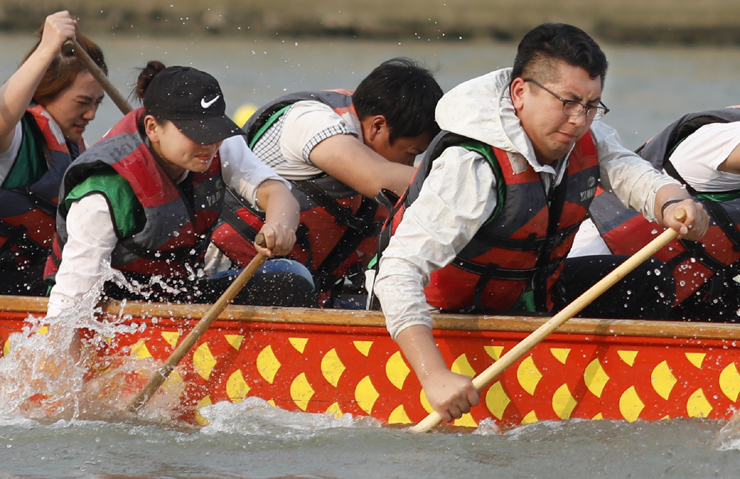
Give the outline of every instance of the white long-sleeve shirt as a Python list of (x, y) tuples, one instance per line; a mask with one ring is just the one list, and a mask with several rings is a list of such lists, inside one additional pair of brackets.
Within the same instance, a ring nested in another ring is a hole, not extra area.
[[(62, 253), (62, 261), (56, 276), (56, 283), (51, 291), (48, 304), (47, 317), (52, 317), (77, 303), (82, 297), (102, 276), (102, 261), (110, 261), (111, 255), (118, 241), (107, 200), (100, 194), (91, 194), (70, 205), (66, 221), (68, 238)], [(221, 173), (225, 183), (238, 191), (242, 197), (256, 205), (256, 197), (259, 184), (269, 179), (280, 181), (290, 188), (289, 184), (257, 158), (249, 149), (241, 135), (225, 139), (219, 151), (222, 169)], [(188, 172), (185, 172), (178, 182), (184, 180)]]
[[(381, 302), (388, 330), (394, 339), (404, 328), (419, 324), (433, 326), (423, 290), (428, 283), (431, 273), (449, 264), (468, 243), (497, 206), (496, 181), (491, 169), (479, 154), (457, 147), (446, 149), (435, 162), (414, 203), (405, 211), (404, 216), (381, 259), (374, 290)], [(514, 173), (520, 173), (531, 167), (540, 174), (544, 187), (559, 183), (567, 167), (567, 161), (559, 161), (556, 169), (537, 161), (530, 141), (519, 123), (509, 96), (508, 88), (510, 68), (471, 80), (448, 92), (437, 105), (436, 118), (441, 128), (475, 139), (507, 151)], [(602, 186), (613, 189), (619, 198), (652, 220), (656, 191), (665, 184), (678, 184), (675, 180), (658, 172), (646, 161), (622, 146), (616, 131), (597, 120), (591, 127), (600, 164)]]

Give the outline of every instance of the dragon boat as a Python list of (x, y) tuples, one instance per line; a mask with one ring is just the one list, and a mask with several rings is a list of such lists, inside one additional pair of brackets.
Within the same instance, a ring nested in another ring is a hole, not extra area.
[[(544, 420), (605, 419), (633, 421), (684, 418), (729, 419), (740, 403), (740, 325), (712, 323), (572, 318), (482, 390), (481, 403), (453, 424), (472, 427), (490, 417), (502, 428)], [(242, 402), (247, 396), (257, 396), (281, 408), (296, 411), (371, 416), (389, 425), (421, 422), (431, 410), (418, 381), (386, 329), (381, 312), (349, 310), (233, 306), (227, 307), (172, 374), (185, 384), (178, 412), (182, 420), (196, 424), (205, 422), (198, 409), (220, 401)], [(434, 314), (435, 336), (441, 351), (453, 371), (471, 376), (481, 372), (548, 319), (541, 317)], [(112, 353), (164, 361), (210, 306), (111, 302), (103, 305), (101, 314), (145, 325), (115, 339)], [(0, 350), (6, 355), (12, 346), (9, 336), (26, 325), (29, 315), (44, 316), (47, 298), (2, 296), (0, 300)]]

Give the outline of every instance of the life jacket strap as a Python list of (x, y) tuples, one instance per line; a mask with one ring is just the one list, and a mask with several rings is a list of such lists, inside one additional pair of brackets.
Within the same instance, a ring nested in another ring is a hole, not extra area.
[(18, 254), (11, 251), (12, 246), (16, 246), (22, 251), (22, 255), (34, 261), (47, 255), (48, 249), (38, 243), (26, 234), (27, 226), (15, 226), (0, 219), (0, 236), (4, 236), (6, 240), (0, 248), (0, 264), (10, 265)]

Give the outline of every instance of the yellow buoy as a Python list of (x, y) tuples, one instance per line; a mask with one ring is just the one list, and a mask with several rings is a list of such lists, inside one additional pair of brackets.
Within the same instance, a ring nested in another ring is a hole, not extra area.
[(241, 127), (243, 127), (251, 116), (257, 111), (259, 107), (253, 104), (244, 104), (238, 108), (235, 112), (234, 117), (234, 122)]

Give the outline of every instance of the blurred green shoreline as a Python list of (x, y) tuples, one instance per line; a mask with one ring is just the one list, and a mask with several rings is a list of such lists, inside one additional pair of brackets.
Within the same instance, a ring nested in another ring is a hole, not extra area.
[(155, 35), (178, 36), (206, 34), (251, 37), (339, 37), (375, 39), (416, 39), (427, 41), (490, 39), (500, 41), (518, 41), (525, 32), (542, 22), (565, 22), (579, 26), (599, 40), (613, 43), (668, 44), (702, 44), (729, 45), (740, 44), (740, 0), (566, 0), (213, 0), (205, 2), (201, 0), (67, 0), (0, 0), (0, 32), (34, 31), (41, 26), (45, 15), (64, 8), (80, 19), (80, 28), (89, 33), (111, 33), (123, 35)]

